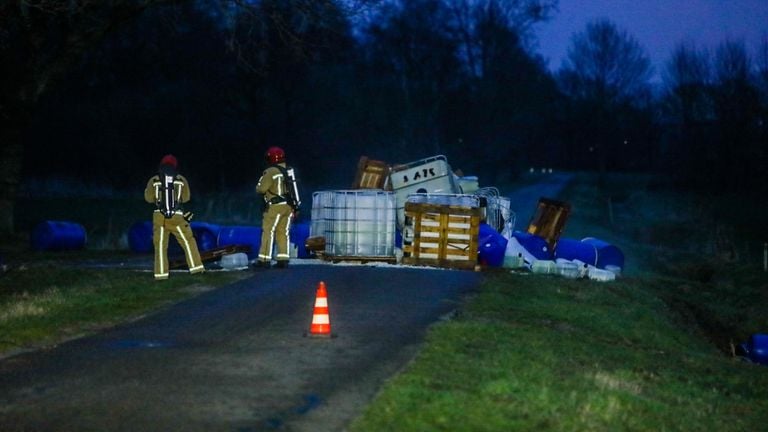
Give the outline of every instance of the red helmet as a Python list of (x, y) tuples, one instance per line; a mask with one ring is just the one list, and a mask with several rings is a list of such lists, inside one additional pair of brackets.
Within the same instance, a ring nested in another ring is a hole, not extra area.
[(274, 146), (269, 148), (266, 152), (265, 156), (267, 163), (280, 163), (285, 161), (285, 153), (283, 149), (279, 147)]
[(173, 167), (174, 169), (177, 168), (177, 160), (175, 156), (171, 154), (164, 155), (160, 162), (160, 165), (168, 165)]

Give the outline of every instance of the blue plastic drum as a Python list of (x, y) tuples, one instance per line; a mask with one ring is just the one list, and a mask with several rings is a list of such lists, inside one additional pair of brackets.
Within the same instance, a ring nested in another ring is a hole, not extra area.
[(81, 249), (85, 247), (87, 237), (85, 229), (82, 225), (73, 222), (59, 221), (46, 221), (38, 224), (33, 230), (31, 234), (31, 245), (32, 249), (40, 251), (52, 251), (75, 250)]
[(478, 259), (481, 264), (493, 267), (498, 267), (502, 266), (508, 240), (495, 230), (495, 229), (484, 223), (481, 223), (479, 228), (478, 247)]
[(550, 260), (553, 258), (553, 254), (546, 241), (543, 237), (525, 232), (515, 231), (511, 234), (520, 244), (525, 250), (538, 260)]
[(261, 237), (262, 231), (261, 227), (251, 226), (225, 226), (220, 229), (218, 237), (218, 246), (220, 247), (234, 245), (249, 246), (251, 251), (247, 253), (249, 258), (251, 261), (257, 257), (261, 241)]
[(571, 261), (574, 260), (578, 260), (582, 262), (593, 266), (597, 266), (598, 260), (598, 252), (595, 246), (589, 243), (574, 239), (566, 238), (560, 238), (557, 243), (554, 254), (555, 258), (559, 258)]
[(750, 341), (750, 349), (749, 356), (752, 361), (759, 364), (768, 365), (768, 334), (753, 334)]
[(580, 240), (584, 243), (594, 246), (597, 251), (597, 268), (605, 269), (608, 265), (616, 266), (623, 269), (624, 267), (624, 254), (619, 248), (605, 241), (591, 237)]
[(197, 245), (200, 252), (211, 250), (216, 248), (218, 244), (218, 237), (221, 226), (203, 222), (191, 222), (190, 225), (196, 240)]
[[(148, 253), (153, 251), (153, 225), (150, 220), (145, 222), (136, 222), (130, 228), (128, 234), (128, 240), (131, 251), (138, 253)], [(207, 251), (216, 248), (219, 234), (220, 226), (203, 222), (190, 222), (190, 228), (192, 229), (198, 248), (200, 252)], [(177, 241), (169, 240), (169, 253), (174, 254), (178, 254), (182, 252), (181, 248)]]
[(148, 253), (153, 251), (153, 241), (152, 243), (153, 227), (151, 221), (145, 221), (143, 222), (136, 222), (129, 228), (128, 237), (129, 247), (131, 251), (138, 253)]

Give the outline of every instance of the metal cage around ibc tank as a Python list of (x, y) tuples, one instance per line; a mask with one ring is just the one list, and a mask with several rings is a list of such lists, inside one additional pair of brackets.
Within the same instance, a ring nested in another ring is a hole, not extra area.
[(325, 238), (325, 254), (330, 257), (344, 258), (348, 257), (365, 258), (395, 258), (396, 208), (395, 196), (392, 192), (375, 190), (336, 190), (315, 192), (313, 195), (310, 231), (310, 236), (321, 236)]

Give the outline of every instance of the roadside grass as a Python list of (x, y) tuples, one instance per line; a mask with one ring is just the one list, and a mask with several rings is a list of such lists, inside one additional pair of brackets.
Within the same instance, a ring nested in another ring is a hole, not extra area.
[[(480, 290), (465, 303), (455, 319), (432, 326), (423, 349), (402, 373), (388, 382), (363, 414), (350, 425), (351, 431), (396, 431), (621, 430), (763, 430), (768, 422), (768, 368), (747, 363), (732, 355), (732, 344), (742, 342), (750, 333), (768, 331), (768, 277), (753, 261), (724, 259), (712, 245), (712, 218), (702, 197), (680, 195), (653, 184), (653, 177), (618, 177), (598, 188), (593, 177), (580, 174), (560, 198), (574, 205), (564, 235), (573, 238), (595, 236), (619, 245), (626, 255), (626, 276), (608, 283), (502, 271), (488, 274)], [(736, 243), (750, 239), (733, 236)]]
[(79, 268), (75, 266), (61, 265), (60, 261), (43, 260), (30, 262), (15, 268), (0, 276), (0, 356), (22, 350), (41, 347), (86, 334), (138, 317), (171, 303), (234, 281), (243, 277), (242, 272), (207, 272), (201, 275), (190, 275), (186, 273), (173, 273), (167, 281), (154, 281), (151, 271), (139, 271), (124, 269)]

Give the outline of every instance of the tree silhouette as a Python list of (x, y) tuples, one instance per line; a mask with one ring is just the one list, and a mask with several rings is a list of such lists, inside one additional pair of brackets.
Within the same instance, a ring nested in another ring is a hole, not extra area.
[[(752, 81), (753, 63), (743, 42), (725, 41), (717, 47), (714, 62), (714, 106), (715, 118), (719, 135), (719, 145), (717, 153), (717, 162), (712, 169), (712, 177), (721, 188), (747, 188), (757, 185), (761, 190), (765, 188), (766, 168), (764, 164), (766, 153), (766, 143), (759, 140), (759, 125), (760, 103), (758, 91)], [(755, 183), (755, 178), (763, 180)]]
[[(572, 38), (567, 57), (558, 73), (558, 81), (562, 90), (572, 98), (571, 117), (577, 124), (574, 130), (581, 136), (575, 141), (571, 140), (571, 154), (584, 154), (586, 158), (596, 160), (601, 172), (605, 171), (609, 162), (617, 160), (622, 153), (626, 154), (628, 149), (622, 147), (632, 144), (637, 153), (644, 151), (637, 148), (639, 139), (627, 137), (628, 131), (624, 125), (632, 123), (625, 118), (632, 115), (630, 111), (647, 107), (650, 98), (648, 82), (652, 73), (649, 58), (636, 40), (607, 20), (599, 20), (588, 24), (585, 31), (575, 34)], [(624, 119), (620, 118), (623, 113), (627, 114)]]
[(670, 172), (679, 183), (691, 186), (706, 183), (710, 170), (706, 168), (713, 164), (715, 141), (712, 137), (713, 104), (712, 99), (712, 68), (708, 52), (698, 49), (691, 42), (684, 42), (677, 45), (666, 65), (664, 80), (666, 90), (665, 103), (665, 113), (669, 124), (677, 126), (673, 129), (667, 156)]
[[(59, 86), (68, 73), (81, 62), (84, 57), (102, 44), (106, 38), (133, 22), (148, 10), (163, 6), (194, 5), (209, 6), (215, 3), (223, 12), (222, 17), (244, 12), (262, 23), (268, 23), (277, 30), (283, 46), (311, 57), (312, 47), (306, 40), (312, 40), (318, 33), (303, 31), (308, 28), (316, 28), (317, 21), (353, 13), (364, 7), (375, 4), (382, 0), (359, 0), (343, 2), (332, 0), (287, 0), (270, 2), (294, 10), (287, 22), (282, 14), (264, 14), (263, 2), (244, 0), (109, 0), (40, 0), (38, 1), (0, 2), (0, 146), (0, 233), (12, 232), (14, 228), (13, 214), (17, 189), (25, 156), (23, 133), (28, 130), (32, 115), (41, 99)], [(230, 53), (243, 61), (241, 49), (253, 34), (231, 33), (229, 40)], [(182, 26), (191, 24), (177, 21), (176, 25)], [(222, 19), (223, 28), (228, 24)]]
[(648, 82), (652, 73), (649, 59), (644, 50), (636, 40), (624, 31), (619, 30), (613, 23), (607, 20), (599, 20), (588, 24), (586, 30), (573, 36), (565, 62), (559, 72), (559, 78), (565, 92), (574, 98), (597, 101), (606, 106), (616, 106), (623, 103), (633, 104), (641, 101), (648, 90)]

